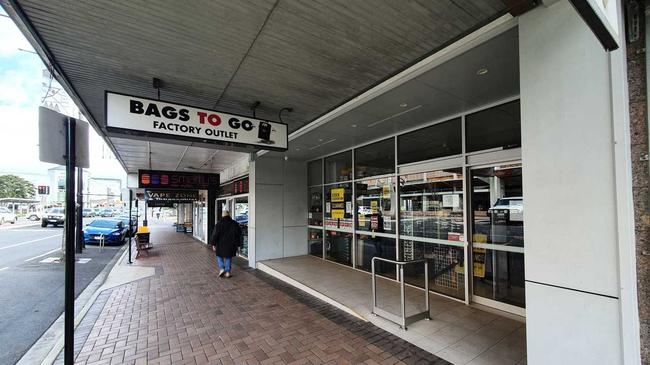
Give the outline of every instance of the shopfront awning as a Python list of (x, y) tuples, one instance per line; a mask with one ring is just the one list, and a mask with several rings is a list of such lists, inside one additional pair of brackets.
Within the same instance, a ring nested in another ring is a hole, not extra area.
[(239, 1), (181, 2), (117, 1), (99, 3), (91, 2), (31, 0), (0, 0), (3, 6), (27, 36), (63, 86), (72, 96), (95, 128), (100, 131), (128, 172), (143, 168), (218, 172), (251, 150), (244, 148), (225, 148), (214, 157), (214, 145), (195, 142), (149, 139), (145, 142), (112, 135), (107, 132), (104, 112), (104, 92), (109, 91), (155, 99), (158, 91), (152, 87), (152, 78), (161, 79), (160, 100), (235, 114), (252, 116), (251, 106), (257, 101), (256, 117), (270, 121), (285, 121), (292, 133), (471, 32), (511, 11), (522, 2), (500, 0), (423, 2), (365, 1)]

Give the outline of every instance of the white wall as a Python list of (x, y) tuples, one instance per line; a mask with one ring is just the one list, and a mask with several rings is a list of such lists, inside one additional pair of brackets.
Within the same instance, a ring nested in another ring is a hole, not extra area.
[[(565, 0), (548, 7), (541, 6), (519, 18), (521, 88), (523, 187), (526, 207), (525, 220), (525, 254), (528, 364), (623, 364), (625, 342), (634, 337), (632, 324), (624, 318), (621, 302), (629, 283), (621, 280), (621, 248), (631, 244), (629, 235), (622, 235), (621, 230), (630, 230), (623, 220), (629, 213), (620, 199), (631, 194), (631, 185), (625, 178), (625, 159), (630, 157), (616, 147), (617, 135), (626, 130), (624, 112), (612, 96), (614, 81), (611, 65), (613, 57), (623, 57), (620, 53), (608, 54), (570, 4)], [(625, 363), (635, 363), (634, 357), (625, 356)]]
[(250, 189), (249, 200), (250, 204), (249, 227), (249, 263), (253, 268), (256, 262), (269, 259), (280, 258), (307, 254), (307, 176), (306, 163), (302, 162), (286, 161), (281, 158), (269, 157), (265, 155), (250, 163)]

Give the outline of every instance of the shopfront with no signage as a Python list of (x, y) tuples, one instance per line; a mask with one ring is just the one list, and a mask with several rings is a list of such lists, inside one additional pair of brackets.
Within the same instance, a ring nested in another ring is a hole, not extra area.
[[(525, 307), (524, 276), (523, 192), (522, 187), (520, 104), (519, 98), (510, 98), (377, 141), (313, 160), (308, 163), (309, 206), (308, 251), (311, 255), (360, 270), (371, 271), (371, 258), (377, 256), (392, 260), (408, 261), (425, 258), (430, 260), (429, 284), (432, 291), (467, 303), (475, 302), (523, 316)], [(422, 267), (406, 267), (404, 281), (413, 286), (424, 287), (424, 273)], [(377, 273), (391, 279), (398, 279), (395, 265), (378, 262)]]

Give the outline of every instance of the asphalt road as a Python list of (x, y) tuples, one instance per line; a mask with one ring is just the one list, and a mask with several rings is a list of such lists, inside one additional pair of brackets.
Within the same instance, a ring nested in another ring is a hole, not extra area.
[[(59, 262), (47, 262), (48, 260), (60, 258), (63, 228), (42, 228), (38, 225), (0, 230), (0, 364), (15, 364), (60, 315), (64, 309), (64, 265)], [(95, 246), (87, 246), (83, 253), (77, 257), (83, 259), (90, 259), (86, 263), (76, 263), (75, 294), (77, 297), (83, 290), (119, 252), (121, 247), (107, 247), (101, 251)]]

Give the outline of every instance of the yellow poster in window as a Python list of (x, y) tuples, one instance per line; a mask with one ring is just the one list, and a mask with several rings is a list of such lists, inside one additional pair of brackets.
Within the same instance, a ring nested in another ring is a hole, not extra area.
[(383, 184), (382, 191), (383, 198), (390, 198), (391, 192), (391, 186), (388, 184), (384, 185)]
[(332, 209), (331, 217), (335, 219), (343, 219), (345, 215), (345, 210), (343, 209)]
[(374, 200), (373, 199), (370, 203), (371, 207), (371, 214), (378, 214), (378, 201)]
[(333, 188), (335, 189), (331, 189), (331, 201), (334, 202), (344, 202), (345, 193), (345, 189), (343, 188)]
[(473, 248), (473, 275), (476, 277), (481, 277), (481, 278), (485, 277), (485, 267), (486, 253), (486, 249), (480, 248)]

